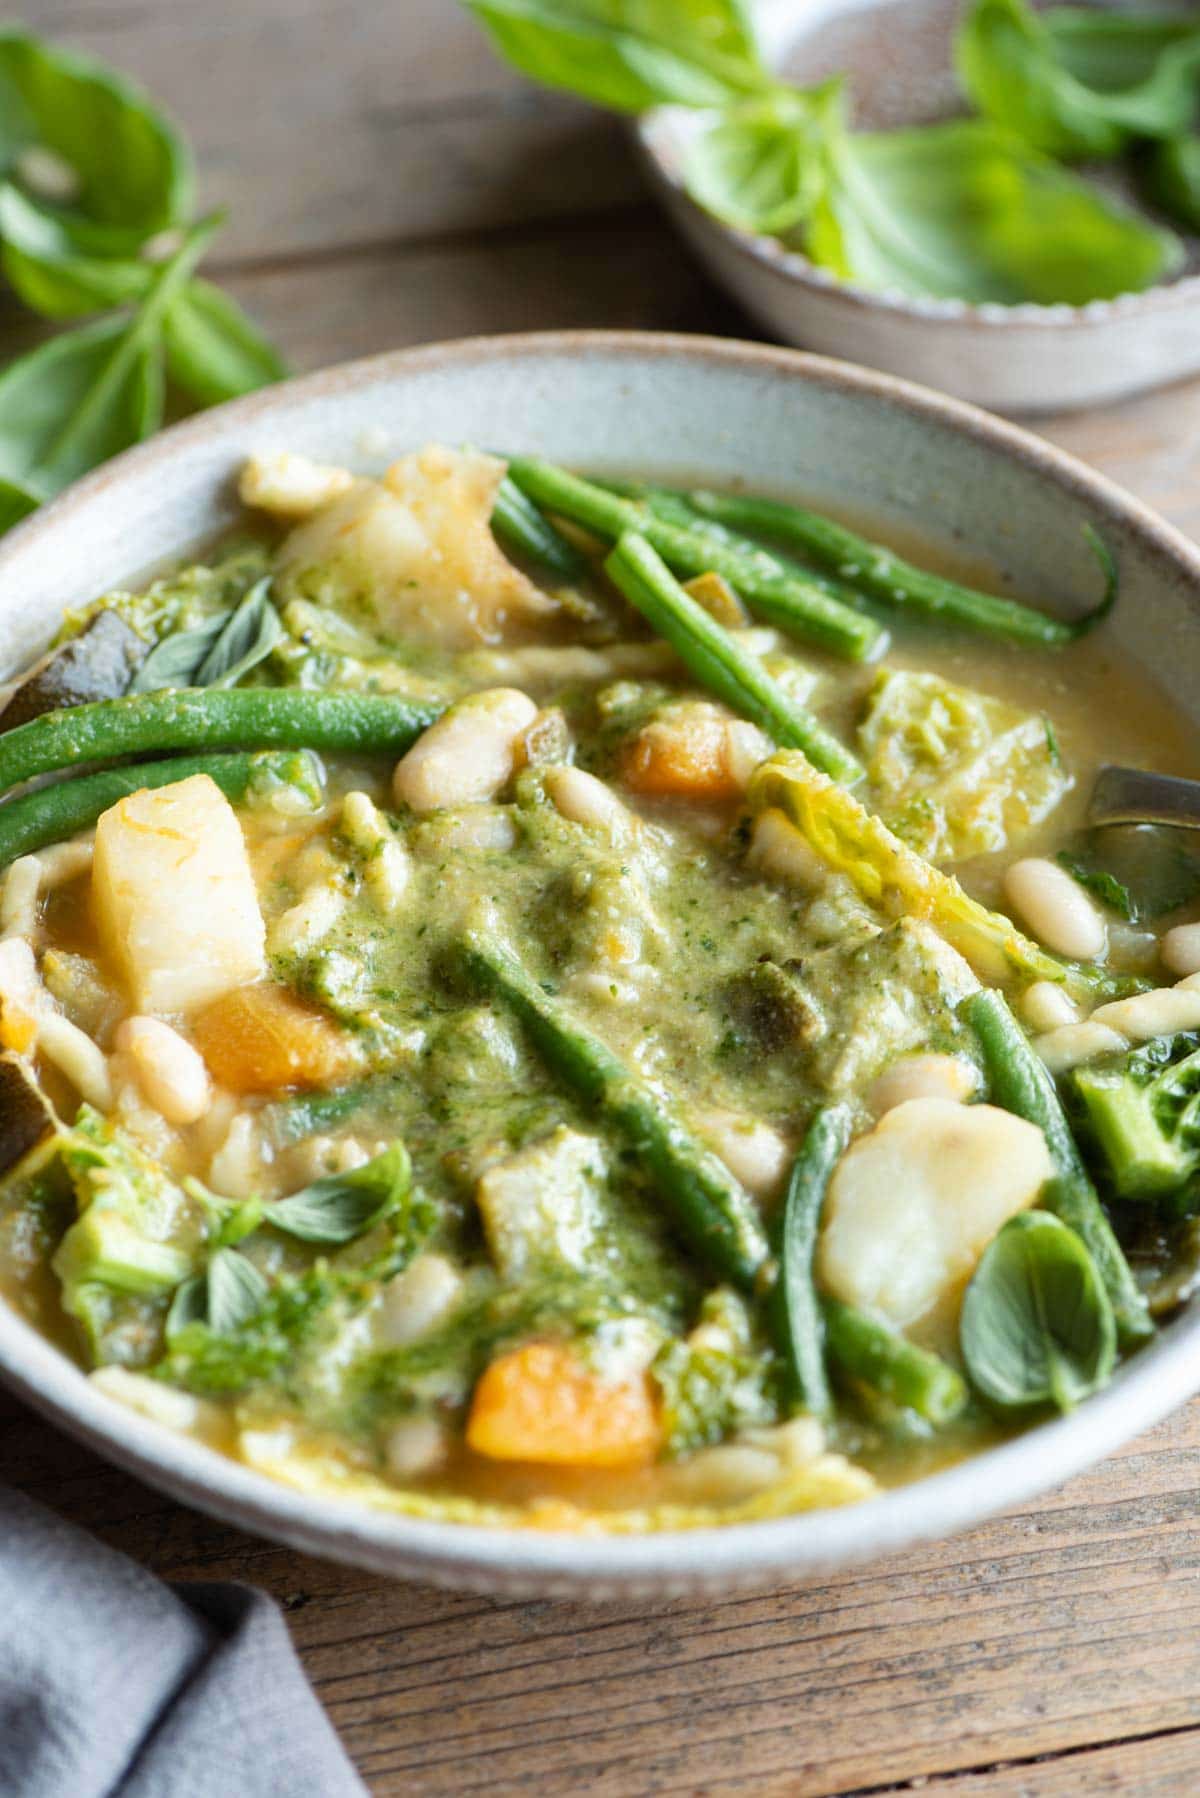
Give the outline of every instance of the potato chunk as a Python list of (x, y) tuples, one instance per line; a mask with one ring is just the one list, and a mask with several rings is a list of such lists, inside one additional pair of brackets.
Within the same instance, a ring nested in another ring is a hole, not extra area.
[(132, 992), (138, 1012), (155, 1015), (187, 1014), (263, 974), (264, 928), (242, 832), (232, 807), (208, 775), (197, 775), (174, 784), (129, 795), (102, 815), (97, 826), (92, 881), (93, 908), (102, 942)]
[(1030, 1123), (989, 1105), (965, 1106), (948, 1099), (920, 1098), (898, 1105), (849, 1148), (831, 1179), (819, 1249), (819, 1273), (823, 1286), (840, 1300), (876, 1311), (902, 1330), (964, 1287), (988, 1243), (1011, 1216), (1034, 1203), (1053, 1169), (1043, 1134)]
[(504, 470), (502, 462), (482, 454), (431, 447), (396, 461), (381, 482), (361, 479), (293, 531), (279, 552), (284, 591), (343, 607), (362, 606), (391, 634), (424, 638), (450, 649), (504, 641), (514, 630), (555, 615), (559, 607), (504, 556), (492, 534), (489, 521)]
[(605, 1173), (604, 1146), (595, 1138), (563, 1127), (485, 1171), (477, 1186), (477, 1202), (492, 1259), (505, 1279), (515, 1281), (527, 1278), (541, 1265), (565, 1266), (580, 1272), (585, 1269), (601, 1224), (600, 1192)]

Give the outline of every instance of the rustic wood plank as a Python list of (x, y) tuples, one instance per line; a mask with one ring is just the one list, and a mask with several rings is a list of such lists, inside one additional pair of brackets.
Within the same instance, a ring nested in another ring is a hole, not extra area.
[[(1120, 1794), (1127, 1798), (1179, 1798), (1200, 1788), (1200, 1732), (1185, 1730), (1096, 1750), (1078, 1751), (1049, 1760), (998, 1767), (981, 1773), (919, 1783), (931, 1798), (1082, 1798), (1101, 1798), (1101, 1794)], [(917, 1783), (888, 1787), (889, 1792), (914, 1791)]]
[(721, 330), (746, 336), (750, 326), (732, 304), (722, 299), (687, 250), (663, 227), (654, 211), (644, 207), (619, 216), (547, 231), (531, 228), (429, 248), (366, 252), (348, 260), (299, 262), (281, 268), (230, 274), (225, 283), (281, 344), (298, 370), (393, 348), (486, 332), (600, 326), (679, 330)]
[(1052, 441), (1094, 466), (1152, 506), (1193, 538), (1200, 538), (1200, 381), (1193, 380), (1163, 388), (1115, 407), (1057, 417), (1037, 425)]
[(637, 195), (642, 184), (621, 125), (563, 97), (536, 90), (501, 65), (474, 21), (454, 0), (401, 0), (400, 4), (348, 5), (342, 0), (255, 0), (253, 5), (194, 4), (194, 0), (28, 0), (23, 17), (32, 28), (100, 56), (137, 78), (182, 121), (198, 154), (203, 203), (229, 206), (232, 220), (220, 248), (224, 258), (249, 259), (481, 229), (534, 218), (602, 210)]
[[(283, 1602), (308, 1670), (373, 1791), (380, 1794), (542, 1794), (754, 1793), (789, 1798), (868, 1790), (1034, 1755), (1122, 1742), (1200, 1724), (1200, 1643), (1196, 1630), (1200, 1545), (1194, 1494), (1200, 1403), (1060, 1492), (960, 1538), (802, 1588), (688, 1603), (617, 1605), (500, 1602), (384, 1582), (256, 1541), (157, 1497), (14, 1407), (0, 1418), (0, 1450), (16, 1483), (170, 1578), (240, 1578), (263, 1586)], [(1141, 1788), (1070, 1785), (1067, 1772), (1048, 1792)], [(978, 1778), (1033, 1777), (1024, 1766)]]

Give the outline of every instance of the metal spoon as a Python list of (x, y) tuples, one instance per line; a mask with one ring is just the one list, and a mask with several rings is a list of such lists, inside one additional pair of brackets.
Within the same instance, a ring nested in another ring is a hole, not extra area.
[(1120, 824), (1153, 824), (1200, 829), (1200, 782), (1141, 770), (1109, 765), (1099, 770), (1088, 806), (1087, 821), (1091, 827)]

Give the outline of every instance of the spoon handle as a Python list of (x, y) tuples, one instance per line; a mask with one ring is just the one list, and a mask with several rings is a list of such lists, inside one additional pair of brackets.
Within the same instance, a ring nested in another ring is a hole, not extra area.
[(1200, 828), (1200, 782), (1151, 772), (1115, 766), (1105, 766), (1098, 774), (1089, 804), (1087, 818), (1090, 826), (1148, 823), (1188, 828)]

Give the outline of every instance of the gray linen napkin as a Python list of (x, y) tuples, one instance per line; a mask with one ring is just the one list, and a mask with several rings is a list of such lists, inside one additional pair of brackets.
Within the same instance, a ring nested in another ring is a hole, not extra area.
[(22, 1496), (0, 1489), (0, 1792), (7, 1798), (364, 1798), (364, 1791), (299, 1666), (280, 1613), (264, 1594), (237, 1585), (197, 1583), (169, 1588), (138, 1566)]

